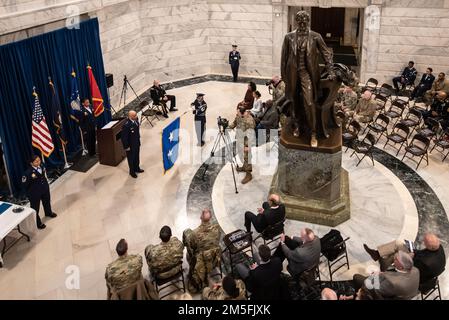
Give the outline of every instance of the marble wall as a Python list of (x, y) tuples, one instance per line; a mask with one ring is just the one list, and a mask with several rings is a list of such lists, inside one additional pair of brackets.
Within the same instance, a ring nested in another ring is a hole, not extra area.
[[(75, 0), (0, 0), (0, 45), (68, 25), (79, 17), (99, 17), (101, 37), (106, 71), (114, 74), (116, 84), (111, 91), (112, 102), (116, 105), (120, 96), (122, 77), (126, 73), (137, 93), (142, 92), (150, 86), (153, 79), (158, 78), (164, 82), (208, 74), (231, 74), (227, 59), (231, 44), (238, 43), (242, 57), (240, 74), (256, 77), (268, 77), (279, 72), (280, 52), (284, 35), (287, 31), (289, 6), (348, 7), (354, 17), (358, 8), (365, 8), (361, 68), (361, 82), (372, 76), (386, 82), (400, 72), (408, 60), (416, 60), (418, 71), (423, 72), (429, 64), (436, 72), (449, 70), (449, 0), (229, 0)], [(356, 36), (348, 31), (352, 20), (348, 17), (346, 22), (348, 39)], [(372, 12), (378, 12), (379, 16), (373, 20)]]

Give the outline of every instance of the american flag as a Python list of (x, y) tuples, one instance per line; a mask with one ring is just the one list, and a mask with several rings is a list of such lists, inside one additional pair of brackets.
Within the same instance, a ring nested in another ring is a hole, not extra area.
[(35, 100), (32, 118), (32, 146), (40, 150), (44, 156), (48, 158), (54, 149), (54, 144), (53, 144), (51, 135), (49, 130), (41, 107), (39, 102), (38, 95), (34, 92)]

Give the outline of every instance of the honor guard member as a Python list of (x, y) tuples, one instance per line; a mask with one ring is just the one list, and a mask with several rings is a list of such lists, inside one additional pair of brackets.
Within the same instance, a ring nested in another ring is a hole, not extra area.
[(88, 152), (90, 156), (94, 156), (96, 153), (96, 121), (92, 107), (90, 103), (89, 99), (85, 98), (82, 100), (81, 109), (79, 110), (74, 110), (76, 116), (79, 120), (79, 124), (85, 138), (86, 145)]
[(198, 146), (204, 146), (205, 143), (203, 139), (205, 130), (206, 118), (207, 103), (205, 102), (203, 98), (205, 94), (201, 93), (197, 93), (197, 97), (195, 101), (191, 103), (191, 107), (193, 108), (193, 114), (195, 115), (194, 119), (195, 123), (195, 128), (197, 136), (198, 142)]
[(239, 65), (241, 57), (239, 52), (237, 50), (237, 45), (233, 44), (235, 45), (232, 45), (232, 51), (230, 51), (229, 56), (229, 63), (231, 66), (231, 68), (233, 76), (233, 81), (237, 83), (238, 77)]
[(52, 210), (50, 200), (50, 191), (49, 186), (46, 175), (45, 168), (41, 164), (41, 160), (39, 156), (35, 155), (30, 159), (30, 166), (25, 172), (22, 178), (22, 182), (26, 190), (27, 196), (30, 202), (30, 207), (35, 210), (36, 214), (36, 220), (38, 229), (43, 229), (47, 226), (42, 223), (39, 214), (40, 202), (42, 201), (46, 217), (54, 218), (57, 216)]
[(139, 158), (140, 154), (140, 136), (138, 119), (136, 111), (131, 110), (128, 114), (128, 119), (123, 126), (121, 136), (123, 147), (126, 152), (129, 168), (129, 173), (133, 178), (137, 178), (137, 173), (142, 173), (145, 171), (140, 168), (140, 162)]

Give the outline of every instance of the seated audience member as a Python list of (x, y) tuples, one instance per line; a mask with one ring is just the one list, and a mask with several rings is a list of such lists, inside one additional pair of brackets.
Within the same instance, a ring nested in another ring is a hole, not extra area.
[(433, 83), (435, 79), (435, 77), (432, 73), (433, 69), (429, 67), (430, 68), (427, 68), (426, 72), (422, 77), (420, 83), (416, 86), (411, 95), (410, 100), (414, 100), (415, 98), (419, 98), (423, 97), (424, 93), (431, 89)]
[(364, 284), (368, 289), (373, 287), (384, 299), (391, 299), (408, 300), (413, 298), (418, 294), (419, 282), (419, 270), (413, 266), (413, 261), (411, 256), (403, 251), (398, 251), (394, 256), (394, 261), (393, 263), (394, 269), (385, 271), (377, 274), (373, 274), (368, 277), (358, 274), (354, 274), (353, 281), (356, 291), (358, 291)]
[(112, 295), (134, 284), (142, 279), (142, 257), (139, 255), (128, 255), (128, 245), (125, 239), (121, 239), (116, 246), (116, 251), (118, 255), (118, 259), (108, 265), (106, 269), (105, 275), (108, 291), (108, 299)]
[(261, 208), (257, 208), (258, 214), (256, 215), (248, 210), (245, 214), (245, 220), (244, 224), (248, 233), (251, 231), (251, 224), (253, 224), (257, 232), (261, 233), (269, 226), (275, 225), (277, 223), (285, 219), (285, 206), (280, 203), (280, 199), (279, 195), (273, 194), (268, 197), (268, 201), (263, 203)]
[(425, 93), (425, 100), (429, 103), (431, 103), (433, 98), (440, 92), (443, 92), (447, 95), (449, 95), (449, 80), (447, 79), (446, 78), (445, 73), (441, 72), (440, 74), (439, 72), (438, 78), (434, 81), (432, 86), (430, 90)]
[(179, 273), (182, 269), (183, 252), (184, 246), (182, 242), (175, 237), (172, 237), (172, 232), (169, 226), (165, 226), (161, 228), (159, 236), (162, 242), (157, 245), (148, 245), (145, 250), (145, 255), (149, 269), (151, 274), (159, 279), (167, 279)]
[(374, 261), (379, 261), (382, 271), (386, 270), (393, 262), (394, 254), (400, 251), (402, 251), (410, 254), (413, 259), (414, 266), (419, 269), (420, 279), (420, 283), (424, 283), (440, 275), (445, 269), (446, 262), (445, 253), (440, 241), (436, 235), (428, 232), (424, 237), (424, 245), (425, 249), (421, 250), (415, 250), (412, 254), (406, 246), (404, 241), (393, 241), (378, 247), (377, 250), (371, 249), (364, 243), (364, 248)]
[(341, 88), (340, 91), (341, 95), (339, 105), (340, 109), (348, 116), (352, 116), (356, 107), (358, 103), (358, 96), (357, 94), (352, 87), (348, 86), (347, 87)]
[(274, 75), (269, 85), (269, 91), (272, 95), (272, 98), (273, 104), (276, 108), (278, 106), (278, 102), (284, 97), (285, 93), (285, 83), (278, 74), (275, 77)]
[(284, 286), (281, 278), (282, 266), (282, 261), (277, 257), (271, 257), (271, 249), (266, 245), (259, 245), (258, 252), (254, 250), (254, 257), (255, 263), (248, 268), (244, 263), (237, 264), (236, 268), (239, 275), (245, 282), (247, 289), (251, 294), (251, 300), (278, 300), (288, 296), (288, 290), (287, 286)]
[(212, 288), (208, 287), (204, 288), (202, 295), (203, 300), (246, 300), (246, 294), (245, 285), (242, 280), (234, 280), (234, 278), (230, 276), (225, 276), (221, 282), (222, 283), (217, 283), (212, 286)]
[(189, 264), (188, 285), (189, 292), (195, 293), (199, 292), (208, 285), (208, 276), (211, 271), (220, 264), (221, 258), (221, 250), (219, 245), (220, 235), (220, 229), (218, 224), (211, 222), (212, 214), (209, 209), (203, 209), (201, 216), (201, 225), (194, 230), (186, 229), (183, 234), (183, 242), (187, 249), (187, 253), (186, 257)]
[(279, 128), (279, 115), (278, 111), (276, 107), (274, 107), (273, 102), (272, 100), (269, 100), (265, 102), (265, 108), (263, 113), (260, 118), (256, 120), (257, 125), (256, 126), (256, 140), (258, 141), (259, 134), (259, 130), (265, 130), (268, 134), (270, 130)]
[(153, 85), (150, 89), (150, 94), (154, 104), (161, 105), (162, 105), (163, 109), (164, 115), (167, 119), (168, 116), (167, 113), (168, 113), (167, 108), (167, 102), (170, 101), (170, 107), (169, 111), (177, 111), (176, 106), (176, 97), (173, 95), (167, 95), (165, 89), (160, 85), (160, 81), (158, 80), (154, 80)]
[(324, 288), (321, 292), (321, 300), (339, 300), (335, 291), (329, 288)]
[(238, 103), (237, 108), (241, 108), (241, 107), (247, 110), (249, 110), (253, 108), (254, 99), (254, 95), (253, 94), (257, 89), (256, 84), (253, 82), (249, 82), (248, 87), (248, 88), (245, 95), (244, 100)]
[(340, 295), (338, 299), (339, 300), (383, 300), (382, 296), (376, 292), (378, 291), (373, 289), (372, 290), (368, 290), (365, 286), (362, 286), (355, 294), (350, 296)]
[(363, 94), (356, 107), (354, 111), (353, 118), (360, 123), (367, 123), (373, 121), (373, 119), (377, 109), (377, 105), (375, 101), (373, 100), (371, 91), (366, 90)]
[(173, 294), (172, 294), (167, 297), (167, 300), (173, 300), (177, 301), (182, 300), (193, 300), (192, 296), (188, 293), (187, 292), (183, 293), (178, 292)]
[(401, 76), (393, 78), (393, 84), (395, 88), (397, 93), (399, 92), (399, 88), (398, 83), (400, 83), (402, 87), (402, 89), (407, 85), (412, 84), (415, 80), (417, 75), (417, 71), (414, 67), (414, 62), (410, 61), (408, 65), (404, 70)]
[(321, 249), (321, 245), (319, 237), (315, 236), (314, 232), (310, 228), (305, 228), (300, 230), (300, 237), (295, 237), (292, 239), (282, 233), (281, 237), (281, 241), (273, 256), (280, 257), (282, 261), (287, 257), (288, 263), (287, 269), (291, 276), (296, 279), (298, 277), (305, 271), (309, 270), (319, 264)]
[(251, 115), (255, 118), (259, 118), (263, 113), (263, 103), (261, 99), (261, 94), (260, 92), (256, 90), (257, 91), (253, 92), (254, 101), (252, 109), (250, 109), (250, 111)]
[(432, 118), (440, 122), (443, 128), (446, 129), (448, 124), (449, 116), (448, 110), (449, 104), (447, 101), (447, 96), (445, 92), (440, 91), (436, 96), (431, 105), (429, 111), (423, 111), (422, 114), (425, 123), (430, 127), (428, 123), (428, 118)]

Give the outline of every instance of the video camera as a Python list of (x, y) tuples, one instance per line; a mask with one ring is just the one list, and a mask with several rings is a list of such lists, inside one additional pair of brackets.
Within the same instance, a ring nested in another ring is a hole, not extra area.
[(222, 118), (220, 115), (217, 119), (218, 127), (224, 129), (222, 130), (226, 130), (227, 129), (229, 125), (229, 121), (225, 118)]
[(274, 84), (273, 80), (271, 80), (265, 83), (266, 86), (269, 86), (273, 84), (274, 86)]

